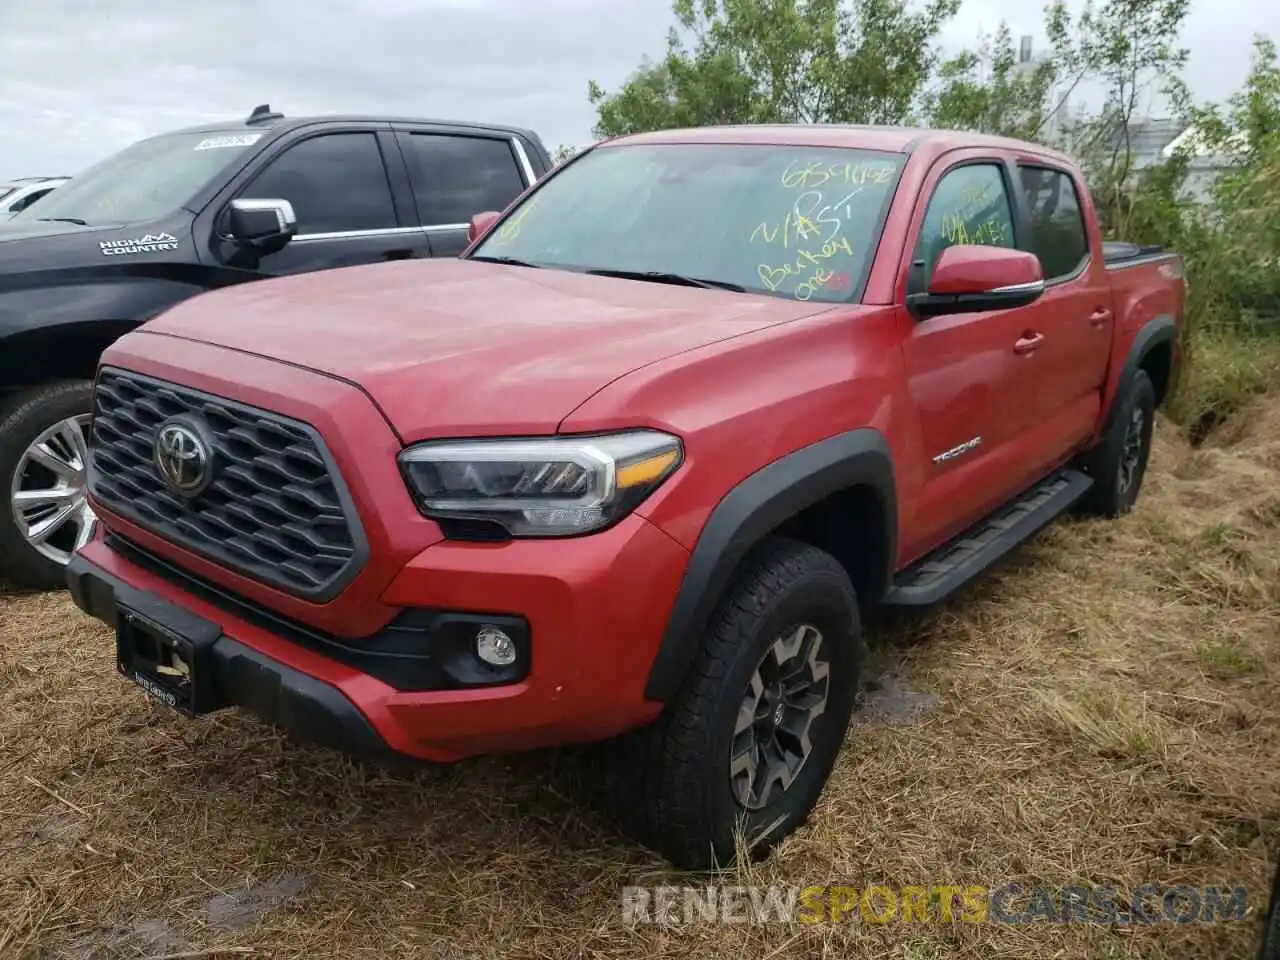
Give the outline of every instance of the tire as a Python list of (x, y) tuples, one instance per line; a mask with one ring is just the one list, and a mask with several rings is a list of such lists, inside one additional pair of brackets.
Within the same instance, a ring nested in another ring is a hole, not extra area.
[(1258, 955), (1258, 960), (1280, 960), (1280, 863), (1278, 863), (1274, 872), (1266, 917), (1264, 923), (1261, 942)]
[[(66, 462), (61, 475), (31, 460), (28, 453), (48, 430), (77, 419), (87, 421), (92, 401), (92, 381), (68, 380), (46, 384), (15, 395), (0, 411), (0, 525), (0, 578), (16, 585), (39, 589), (51, 589), (65, 586), (65, 563), (76, 546), (84, 540), (81, 523), (91, 523), (91, 515), (83, 498), (83, 446), (76, 448), (63, 432), (44, 444)], [(47, 540), (37, 547), (27, 538), (28, 521), (19, 525), (17, 494), (49, 489), (59, 494), (57, 502), (27, 515), (31, 523), (61, 519)]]
[(1149, 459), (1154, 422), (1155, 394), (1151, 380), (1145, 371), (1139, 370), (1125, 384), (1116, 400), (1116, 415), (1113, 423), (1100, 442), (1081, 459), (1081, 467), (1096, 481), (1081, 503), (1081, 512), (1115, 519), (1129, 512), (1138, 498)]
[[(832, 556), (806, 544), (775, 538), (764, 542), (743, 565), (718, 606), (696, 658), (680, 691), (655, 723), (631, 735), (613, 761), (623, 764), (614, 782), (624, 817), (636, 838), (681, 868), (704, 871), (736, 860), (738, 833), (746, 840), (752, 859), (759, 859), (806, 821), (830, 774), (849, 724), (857, 688), (863, 649), (856, 594), (846, 572)], [(790, 785), (754, 794), (744, 772), (731, 781), (731, 755), (760, 756), (745, 748), (755, 737), (768, 742), (782, 716), (782, 741), (798, 748), (795, 736), (825, 691), (825, 709), (808, 721), (811, 749), (790, 775)], [(806, 695), (779, 706), (773, 681), (779, 661), (801, 681), (814, 677), (813, 662), (828, 664), (827, 682), (810, 685)], [(734, 729), (753, 689), (765, 693), (752, 707), (757, 722), (741, 733)], [(778, 651), (795, 648), (795, 655), (785, 660)]]

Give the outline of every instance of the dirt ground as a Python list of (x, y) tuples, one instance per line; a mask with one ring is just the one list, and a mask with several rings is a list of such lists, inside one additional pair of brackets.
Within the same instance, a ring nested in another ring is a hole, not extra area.
[(581, 763), (564, 752), (492, 759), (417, 773), (387, 773), (290, 744), (250, 718), (232, 713), (189, 723), (153, 705), (114, 673), (111, 637), (58, 594), (0, 597), (0, 958), (96, 958), (254, 956), (281, 958), (609, 957), (772, 958), (1226, 958), (1251, 956), (1280, 832), (1280, 400), (1272, 396), (1235, 415), (1193, 450), (1164, 422), (1139, 510), (1119, 523), (1068, 521), (1050, 529), (999, 572), (938, 613), (878, 630), (863, 705), (823, 801), (810, 824), (767, 861), (723, 881), (736, 884), (997, 885), (1007, 883), (1246, 886), (1248, 913), (1242, 921), (1141, 926), (937, 923), (630, 926), (621, 922), (621, 890), (628, 884), (703, 884), (624, 842), (580, 797)]

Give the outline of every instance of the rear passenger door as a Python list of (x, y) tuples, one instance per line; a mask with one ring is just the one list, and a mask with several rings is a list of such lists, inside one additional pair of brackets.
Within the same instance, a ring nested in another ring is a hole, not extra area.
[(457, 256), (468, 246), (468, 228), (471, 218), (478, 213), (503, 210), (533, 181), (534, 175), (521, 145), (512, 137), (474, 133), (416, 130), (408, 129), (397, 134), (408, 169), (418, 217), (429, 238), (433, 256)]
[(1047, 163), (1019, 162), (1018, 167), (1018, 200), (1027, 224), (1021, 246), (1040, 258), (1047, 289), (1035, 307), (1036, 325), (1045, 338), (1038, 352), (1041, 362), (1036, 373), (1037, 382), (1059, 416), (1057, 435), (1049, 441), (1063, 452), (1083, 438), (1096, 422), (1110, 358), (1113, 326), (1110, 284), (1100, 251), (1091, 251), (1080, 186), (1068, 170)]
[[(237, 199), (283, 199), (292, 203), (297, 219), (297, 232), (290, 242), (277, 251), (263, 255), (215, 239), (214, 248), (220, 260), (228, 265), (245, 267), (273, 276), (430, 255), (426, 236), (414, 220), (408, 196), (407, 177), (395, 142), (389, 130), (354, 129), (303, 135), (278, 148), (248, 176), (246, 184), (234, 194)], [(403, 202), (398, 203), (391, 184), (398, 179)], [(226, 231), (215, 227), (216, 235)]]

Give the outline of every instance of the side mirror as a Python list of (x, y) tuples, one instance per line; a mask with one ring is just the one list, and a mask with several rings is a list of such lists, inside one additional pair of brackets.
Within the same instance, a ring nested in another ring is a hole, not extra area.
[(908, 294), (907, 307), (918, 318), (950, 314), (993, 311), (1025, 306), (1035, 302), (1043, 294), (1045, 287), (1041, 265), (1037, 256), (1028, 252), (998, 247), (975, 245), (957, 245), (944, 249), (933, 270), (927, 292)]
[(239, 245), (261, 247), (282, 246), (295, 235), (297, 227), (296, 215), (291, 202), (281, 199), (236, 199), (230, 203), (228, 227), (231, 239)]
[(501, 216), (501, 212), (487, 211), (475, 215), (471, 218), (468, 229), (468, 241), (473, 243), (485, 234)]

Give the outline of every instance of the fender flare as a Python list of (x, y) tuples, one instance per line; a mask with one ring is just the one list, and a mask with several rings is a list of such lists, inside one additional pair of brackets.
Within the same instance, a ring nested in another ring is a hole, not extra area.
[(1165, 344), (1173, 345), (1176, 338), (1176, 323), (1173, 315), (1161, 314), (1144, 323), (1135, 336), (1125, 360), (1113, 395), (1110, 400), (1103, 428), (1103, 434), (1111, 429), (1117, 412), (1116, 401), (1120, 394), (1123, 384), (1129, 380), (1140, 367), (1144, 359), (1155, 347)]
[[(676, 694), (694, 658), (702, 634), (739, 563), (757, 543), (791, 517), (835, 492), (857, 486), (869, 486), (879, 499), (886, 522), (886, 563), (892, 569), (897, 553), (897, 501), (892, 456), (887, 442), (879, 430), (860, 428), (817, 442), (780, 458), (747, 477), (723, 497), (711, 513), (695, 545), (646, 683), (645, 698), (664, 703)], [(890, 582), (890, 568), (885, 583)]]

